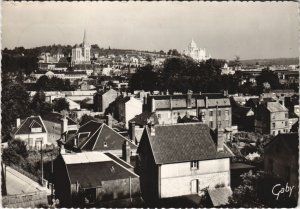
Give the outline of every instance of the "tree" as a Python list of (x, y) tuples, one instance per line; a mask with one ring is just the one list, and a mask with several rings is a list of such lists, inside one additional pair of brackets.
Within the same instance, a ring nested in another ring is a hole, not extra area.
[(169, 55), (176, 56), (180, 56), (180, 53), (176, 50), (178, 49), (170, 49), (167, 54)]
[(79, 126), (81, 126), (88, 122), (92, 120), (95, 120), (95, 118), (89, 115), (85, 114), (81, 117), (79, 124), (81, 125)]
[(29, 107), (30, 102), (29, 101), (29, 95), (26, 91), (23, 85), (22, 85), (18, 83), (13, 83), (13, 82), (6, 74), (2, 74), (2, 88), (1, 107), (2, 113), (1, 111), (2, 122), (1, 120), (2, 127), (1, 131), (2, 137), (2, 141), (4, 142), (10, 139), (10, 133), (12, 132), (13, 128), (15, 125), (16, 118), (25, 118), (31, 115), (31, 111)]
[(61, 112), (63, 110), (69, 110), (69, 104), (66, 100), (65, 98), (57, 98), (59, 99), (55, 99), (53, 102), (53, 109), (58, 112)]
[(38, 91), (34, 96), (30, 104), (30, 107), (33, 112), (37, 115), (41, 115), (42, 116), (52, 111), (52, 105), (49, 103), (45, 101), (45, 95), (43, 91), (41, 90), (42, 91)]
[(137, 70), (138, 71), (134, 74), (132, 76), (129, 82), (129, 86), (130, 90), (137, 90), (152, 91), (157, 90), (159, 81), (158, 80), (158, 73), (153, 71), (153, 66), (149, 65), (147, 65), (143, 67)]
[(256, 77), (256, 81), (258, 86), (260, 90), (260, 93), (262, 93), (264, 88), (263, 89), (264, 83), (269, 83), (271, 87), (271, 89), (277, 89), (281, 87), (281, 85), (279, 81), (279, 79), (276, 73), (272, 71), (267, 68), (268, 69), (263, 69), (260, 75)]
[(2, 159), (4, 162), (4, 163), (8, 165), (13, 164), (17, 165), (21, 163), (23, 160), (23, 159), (28, 157), (28, 153), (27, 149), (26, 144), (25, 142), (19, 139), (15, 139), (8, 142), (8, 147), (4, 149), (3, 150)]

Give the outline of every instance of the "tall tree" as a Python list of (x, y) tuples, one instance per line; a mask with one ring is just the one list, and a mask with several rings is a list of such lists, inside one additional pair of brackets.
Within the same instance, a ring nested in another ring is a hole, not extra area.
[(66, 100), (65, 98), (57, 98), (59, 99), (55, 99), (53, 102), (53, 109), (58, 112), (61, 112), (63, 110), (69, 110), (69, 104)]
[(45, 101), (45, 93), (41, 90), (42, 91), (38, 91), (34, 96), (30, 104), (30, 107), (33, 112), (37, 115), (41, 115), (42, 116), (52, 111), (52, 107), (51, 104)]

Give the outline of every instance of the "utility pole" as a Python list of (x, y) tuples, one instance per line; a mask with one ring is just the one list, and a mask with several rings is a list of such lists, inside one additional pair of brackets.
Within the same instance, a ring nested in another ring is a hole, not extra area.
[(42, 150), (43, 145), (43, 141), (39, 141), (41, 142), (41, 150), (40, 148), (41, 154), (41, 185), (44, 186), (43, 183), (43, 148)]
[(53, 155), (51, 155), (51, 199), (53, 199), (53, 189), (54, 183), (53, 168)]

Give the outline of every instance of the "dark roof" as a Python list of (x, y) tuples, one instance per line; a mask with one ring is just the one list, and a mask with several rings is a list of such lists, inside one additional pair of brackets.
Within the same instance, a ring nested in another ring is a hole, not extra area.
[(66, 165), (71, 183), (72, 184), (76, 184), (77, 181), (80, 184), (82, 188), (91, 188), (98, 187), (102, 185), (102, 181), (106, 181), (130, 178), (128, 177), (136, 178), (137, 176), (124, 168), (115, 162), (113, 161), (103, 161), (101, 162), (82, 163), (78, 164), (66, 164)]
[(188, 123), (195, 122), (199, 122), (199, 119), (195, 116), (190, 116), (184, 115), (179, 121), (179, 123)]
[(134, 124), (141, 125), (147, 125), (148, 123), (148, 119), (152, 118), (154, 123), (155, 124), (159, 124), (158, 118), (157, 117), (155, 113), (154, 112), (152, 113), (148, 111), (144, 111), (144, 112), (140, 114), (135, 116), (133, 119), (129, 120), (129, 123), (134, 122), (136, 123)]
[(234, 170), (237, 169), (248, 169), (255, 168), (255, 166), (250, 165), (242, 163), (231, 163), (230, 165), (230, 169)]
[[(64, 116), (62, 114), (55, 112), (51, 112), (43, 116), (43, 120), (50, 121), (56, 123), (61, 123)], [(67, 117), (68, 121), (68, 125), (77, 125), (77, 123), (73, 120), (71, 118)]]
[[(284, 133), (282, 134), (278, 134), (278, 135), (274, 137), (274, 139), (267, 144), (266, 143), (265, 148), (267, 148), (273, 144), (276, 143), (281, 143), (285, 145), (292, 153), (290, 154), (298, 154), (298, 151), (299, 137), (298, 133)], [(284, 147), (283, 145), (282, 148)]]
[(216, 146), (214, 142), (210, 133), (210, 129), (207, 124), (197, 123), (185, 123), (187, 124), (161, 125), (154, 126), (155, 132), (155, 136), (151, 136), (149, 128), (146, 129), (147, 133), (147, 137), (149, 140), (152, 151), (156, 164), (162, 164), (182, 162), (198, 160), (205, 160), (221, 158), (226, 158), (232, 155), (226, 151), (222, 152), (217, 152)]
[(32, 117), (28, 117), (20, 126), (20, 127), (15, 130), (14, 135), (21, 134), (32, 134), (31, 129), (31, 128), (35, 128), (40, 127), (42, 128), (42, 133), (46, 133), (46, 129), (43, 124), (41, 119), (40, 116), (30, 116)]
[(132, 149), (136, 149), (137, 147), (136, 145), (131, 142), (126, 138), (118, 133), (116, 131), (109, 127), (104, 123), (100, 123), (92, 120), (88, 122), (79, 128), (75, 136), (70, 138), (66, 143), (66, 147), (73, 148), (75, 147), (74, 143), (74, 139), (77, 138), (78, 140), (78, 149), (83, 150), (93, 150), (93, 151), (97, 150), (102, 151), (115, 150), (122, 149), (122, 146), (124, 142), (124, 140), (128, 141), (129, 144)]
[[(227, 98), (224, 94), (218, 93), (193, 93), (192, 96), (192, 98), (203, 99), (206, 97), (208, 97), (208, 99), (214, 99)], [(172, 98), (173, 99), (185, 99), (187, 98), (187, 94), (177, 94), (171, 95), (171, 94), (169, 95), (149, 95), (149, 97), (154, 98), (156, 100), (163, 100)]]

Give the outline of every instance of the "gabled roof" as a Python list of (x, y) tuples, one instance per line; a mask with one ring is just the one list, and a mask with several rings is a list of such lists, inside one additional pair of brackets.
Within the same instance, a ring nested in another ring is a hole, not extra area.
[(117, 150), (122, 149), (122, 146), (124, 142), (124, 140), (128, 141), (129, 144), (132, 149), (136, 149), (138, 147), (137, 146), (127, 139), (108, 126), (104, 123), (100, 123), (92, 120), (88, 122), (79, 128), (75, 136), (69, 139), (66, 143), (67, 147), (75, 148), (74, 140), (77, 139), (78, 143), (77, 148), (80, 150), (84, 150), (93, 151), (97, 150), (100, 151)]
[(218, 152), (215, 144), (210, 133), (210, 128), (206, 124), (198, 123), (184, 123), (186, 124), (162, 125), (157, 125), (153, 127), (155, 131), (155, 136), (151, 136), (149, 128), (146, 128), (146, 134), (143, 134), (142, 140), (149, 140), (151, 149), (154, 157), (155, 163), (158, 164), (176, 163), (183, 162), (198, 160), (205, 160), (221, 158), (226, 158), (231, 157), (230, 153), (226, 151), (222, 152)]
[(289, 149), (287, 153), (294, 154), (294, 155), (298, 155), (299, 136), (298, 134), (299, 133), (282, 133), (284, 134), (279, 134), (271, 141), (269, 143), (265, 145), (265, 148), (267, 148), (271, 146), (275, 143), (281, 143), (285, 145), (287, 146), (282, 146), (282, 148), (285, 147)]
[[(61, 123), (64, 117), (62, 114), (56, 112), (52, 112), (50, 113), (49, 113), (43, 116), (43, 120), (48, 121), (50, 121), (56, 123)], [(67, 117), (68, 121), (68, 125), (77, 125), (77, 123), (73, 120), (71, 118)]]
[(41, 127), (43, 131), (38, 133), (46, 133), (46, 129), (40, 116), (32, 116), (30, 117), (29, 117), (15, 130), (14, 135), (23, 134), (34, 134), (31, 132), (31, 128), (37, 128)]

